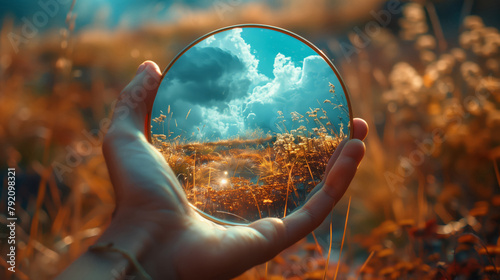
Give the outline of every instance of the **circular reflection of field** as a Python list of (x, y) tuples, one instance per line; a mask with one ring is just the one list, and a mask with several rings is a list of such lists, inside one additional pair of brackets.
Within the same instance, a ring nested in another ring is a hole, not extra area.
[(264, 217), (283, 217), (304, 203), (308, 194), (321, 179), (328, 160), (341, 140), (349, 136), (351, 116), (344, 88), (336, 72), (322, 54), (298, 38), (279, 31), (263, 28), (250, 27), (230, 29), (202, 38), (174, 60), (164, 74), (151, 113), (151, 141), (162, 153), (184, 189), (191, 204), (204, 213), (223, 221), (235, 223), (248, 223)]

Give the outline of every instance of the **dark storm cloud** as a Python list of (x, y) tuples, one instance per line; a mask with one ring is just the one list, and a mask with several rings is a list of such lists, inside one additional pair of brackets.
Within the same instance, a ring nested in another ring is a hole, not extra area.
[(187, 52), (178, 60), (170, 70), (165, 79), (166, 84), (164, 88), (168, 92), (169, 100), (184, 100), (192, 104), (204, 105), (206, 107), (215, 107), (220, 110), (224, 109), (229, 101), (245, 97), (248, 93), (251, 82), (247, 77), (247, 70), (245, 64), (237, 57), (226, 51), (219, 48), (209, 47), (194, 47)]
[(153, 129), (154, 133), (160, 133), (167, 130), (174, 133), (172, 137), (182, 135), (186, 140), (201, 134), (216, 138), (220, 136), (220, 130), (231, 130), (233, 126), (229, 125), (225, 128), (221, 128), (225, 125), (207, 116), (207, 111), (211, 110), (219, 114), (224, 115), (228, 112), (231, 101), (244, 99), (249, 93), (250, 81), (246, 64), (236, 56), (225, 50), (215, 47), (194, 47), (185, 53), (172, 67), (166, 75), (159, 88), (153, 111), (153, 117), (161, 114), (160, 109), (166, 116), (170, 105), (172, 115), (169, 127), (163, 128), (157, 125)]

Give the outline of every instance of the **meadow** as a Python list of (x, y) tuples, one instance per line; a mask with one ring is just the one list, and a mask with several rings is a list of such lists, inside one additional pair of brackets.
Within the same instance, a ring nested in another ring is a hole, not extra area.
[[(173, 137), (167, 128), (166, 133), (152, 134), (152, 143), (161, 153), (179, 180), (187, 195), (189, 202), (200, 210), (216, 218), (235, 223), (248, 223), (264, 217), (284, 217), (303, 204), (307, 196), (321, 179), (329, 159), (340, 142), (348, 136), (344, 134), (344, 123), (340, 121), (338, 123), (328, 117), (328, 111), (338, 106), (330, 100), (336, 100), (334, 85), (329, 84), (332, 97), (324, 101), (325, 107), (311, 109), (303, 114), (291, 111), (291, 124), (287, 125), (284, 113), (279, 110), (277, 126), (282, 133), (265, 133), (259, 128), (249, 131), (245, 135), (219, 141), (195, 140), (188, 140), (180, 135)], [(152, 127), (158, 126), (163, 132), (165, 122), (172, 123), (172, 112), (167, 108), (167, 115), (161, 114), (152, 120)], [(349, 119), (347, 110), (342, 110), (345, 120)], [(312, 129), (307, 129), (307, 125), (312, 123)], [(350, 125), (348, 120), (346, 126)]]

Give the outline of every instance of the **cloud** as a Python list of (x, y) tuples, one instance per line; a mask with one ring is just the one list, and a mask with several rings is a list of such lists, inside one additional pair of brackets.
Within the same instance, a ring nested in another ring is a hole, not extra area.
[(171, 69), (164, 82), (168, 92), (169, 100), (187, 100), (193, 104), (203, 104), (207, 107), (218, 107), (220, 111), (225, 108), (228, 102), (233, 99), (243, 98), (248, 94), (248, 90), (251, 83), (246, 76), (247, 72), (247, 66), (237, 57), (219, 48), (209, 47), (194, 47), (179, 59)]
[(278, 110), (282, 112), (284, 117), (288, 122), (288, 129), (293, 129), (299, 127), (298, 123), (292, 124), (290, 113), (297, 112), (303, 115), (311, 108), (323, 107), (323, 101), (332, 97), (329, 91), (329, 83), (336, 83), (337, 80), (329, 66), (320, 56), (316, 55), (306, 57), (303, 62), (303, 67), (295, 66), (291, 59), (279, 53), (275, 59), (273, 72), (276, 77), (264, 86), (256, 87), (253, 92), (249, 97), (244, 110), (247, 126), (252, 128), (257, 127), (273, 132), (280, 132), (277, 125), (280, 120), (278, 118)]
[[(189, 139), (210, 137), (210, 140), (237, 134), (243, 125), (243, 121), (239, 119), (242, 101), (246, 98), (255, 85), (269, 80), (265, 76), (257, 73), (258, 60), (250, 52), (250, 46), (244, 42), (241, 36), (241, 30), (232, 30), (221, 34), (220, 38), (213, 36), (192, 48), (179, 58), (166, 75), (159, 88), (153, 111), (153, 116), (157, 116), (170, 105), (172, 112), (173, 123), (177, 123), (177, 127), (171, 126), (170, 131), (174, 132), (173, 138), (180, 134)], [(163, 128), (157, 127), (153, 133), (163, 132)]]
[(211, 47), (218, 48), (222, 50), (226, 51), (238, 57), (243, 63), (247, 69), (247, 78), (254, 84), (262, 82), (268, 80), (268, 78), (262, 74), (259, 73), (257, 69), (259, 61), (252, 53), (252, 49), (249, 43), (248, 45), (242, 37), (242, 28), (236, 28), (223, 32), (222, 32), (208, 38), (202, 42), (199, 43), (200, 47)]

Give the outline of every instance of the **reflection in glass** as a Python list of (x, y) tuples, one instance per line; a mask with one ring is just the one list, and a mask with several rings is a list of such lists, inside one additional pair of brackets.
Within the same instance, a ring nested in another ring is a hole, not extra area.
[(190, 48), (174, 62), (165, 74), (158, 91), (151, 113), (151, 141), (162, 153), (179, 180), (191, 203), (202, 212), (214, 218), (231, 223), (248, 223), (263, 217), (283, 217), (303, 204), (307, 195), (321, 179), (329, 158), (340, 141), (349, 136), (350, 113), (345, 93), (340, 80), (330, 66), (317, 52), (300, 40), (282, 32), (266, 28), (244, 27), (226, 30), (205, 38)]

